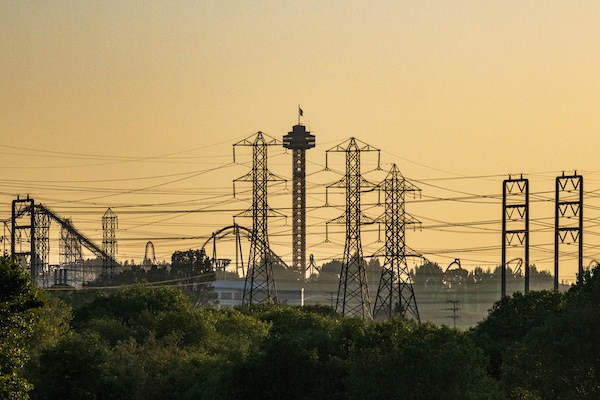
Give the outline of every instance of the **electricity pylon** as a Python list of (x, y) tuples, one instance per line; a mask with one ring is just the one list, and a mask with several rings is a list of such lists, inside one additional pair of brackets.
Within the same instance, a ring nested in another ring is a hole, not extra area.
[(385, 260), (382, 271), (373, 312), (374, 317), (385, 316), (389, 318), (396, 315), (406, 318), (410, 314), (420, 324), (420, 318), (409, 269), (407, 263), (407, 256), (420, 256), (405, 245), (405, 225), (421, 223), (405, 212), (405, 193), (421, 191), (404, 178), (394, 163), (391, 169), (382, 184), (385, 195), (385, 211), (383, 216), (385, 225), (385, 244), (382, 250)]
[[(501, 295), (503, 299), (507, 294), (507, 260), (507, 245), (514, 247), (520, 245), (524, 245), (525, 281), (525, 285), (524, 289), (525, 293), (529, 293), (530, 278), (529, 255), (529, 180), (521, 176), (519, 179), (513, 179), (510, 175), (508, 180), (503, 180), (503, 190), (502, 245), (501, 278)], [(513, 241), (517, 238), (517, 242)]]
[(361, 212), (360, 203), (360, 194), (362, 189), (368, 186), (374, 186), (363, 178), (360, 171), (360, 153), (364, 151), (378, 151), (378, 169), (379, 167), (379, 150), (352, 138), (345, 142), (326, 151), (326, 156), (331, 152), (342, 152), (346, 154), (346, 172), (344, 177), (339, 181), (327, 187), (343, 187), (346, 191), (346, 209), (344, 214), (329, 222), (336, 222), (345, 223), (346, 231), (346, 238), (336, 304), (336, 311), (343, 315), (358, 316), (372, 321), (373, 317), (362, 250), (360, 226), (369, 219)]
[(270, 172), (267, 167), (267, 146), (282, 145), (275, 139), (271, 138), (267, 142), (262, 132), (257, 132), (253, 140), (248, 138), (234, 144), (234, 163), (235, 161), (235, 146), (251, 146), (253, 153), (253, 164), (250, 172), (234, 181), (234, 198), (235, 196), (235, 182), (242, 181), (252, 181), (253, 190), (252, 195), (253, 199), (251, 208), (237, 216), (252, 216), (252, 233), (250, 243), (250, 251), (242, 303), (244, 305), (251, 305), (257, 303), (270, 302), (277, 303), (277, 295), (270, 253), (267, 224), (268, 217), (277, 213), (268, 206), (267, 199), (268, 181), (283, 180)]
[[(583, 274), (583, 176), (579, 175), (576, 172), (572, 175), (566, 177), (563, 171), (562, 176), (556, 177), (555, 194), (555, 236), (554, 259), (555, 264), (554, 271), (554, 290), (558, 292), (559, 286), (559, 244), (578, 242), (578, 280), (581, 281)], [(572, 221), (576, 221), (575, 225)]]

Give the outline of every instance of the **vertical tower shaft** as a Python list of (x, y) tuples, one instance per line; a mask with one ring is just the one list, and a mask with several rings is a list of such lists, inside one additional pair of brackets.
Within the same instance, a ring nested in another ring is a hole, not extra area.
[(12, 203), (11, 250), (11, 255), (13, 262), (22, 263), (24, 267), (29, 266), (32, 282), (37, 282), (38, 273), (37, 269), (35, 237), (35, 217), (34, 200), (29, 198), (25, 199), (16, 198)]
[(408, 255), (405, 240), (405, 228), (407, 224), (419, 223), (405, 212), (405, 193), (409, 191), (419, 191), (420, 189), (411, 184), (403, 177), (394, 163), (383, 184), (385, 195), (385, 211), (384, 215), (385, 229), (385, 261), (383, 267), (374, 307), (374, 317), (383, 316), (391, 317), (397, 314), (405, 318), (409, 313), (419, 323), (420, 318), (411, 278), (406, 259)]
[(103, 269), (102, 273), (105, 280), (110, 281), (114, 274), (116, 265), (115, 256), (117, 252), (117, 248), (116, 231), (118, 222), (116, 214), (109, 207), (102, 217), (103, 238), (102, 249), (108, 257), (103, 257)]
[(22, 263), (29, 266), (31, 278), (33, 283), (41, 283), (43, 287), (48, 285), (49, 271), (49, 241), (50, 217), (43, 206), (34, 204), (34, 199), (21, 199), (13, 200), (12, 206), (11, 252), (13, 261)]
[[(509, 179), (503, 181), (503, 192), (502, 241), (501, 280), (501, 296), (506, 298), (507, 292), (507, 278), (506, 274), (507, 270), (507, 245), (513, 246), (524, 245), (525, 282), (524, 291), (528, 294), (530, 283), (529, 244), (529, 180), (522, 177), (516, 180), (509, 176)], [(513, 241), (516, 237), (517, 242)]]
[[(578, 244), (578, 279), (581, 280), (583, 271), (583, 177), (579, 175), (575, 172), (572, 176), (565, 176), (563, 172), (561, 177), (556, 177), (555, 194), (555, 237), (554, 260), (555, 264), (554, 269), (554, 290), (558, 292), (559, 286), (559, 244), (577, 242)], [(577, 221), (574, 227), (572, 221)]]
[(247, 271), (242, 304), (247, 305), (268, 301), (277, 303), (277, 297), (268, 237), (268, 217), (274, 211), (268, 206), (267, 197), (268, 182), (277, 179), (267, 168), (267, 149), (269, 145), (281, 144), (274, 140), (267, 142), (264, 138), (262, 132), (258, 132), (253, 142), (246, 139), (233, 145), (251, 146), (253, 151), (253, 166), (251, 171), (244, 176), (234, 181), (251, 181), (253, 189), (252, 200), (252, 206), (249, 211), (252, 217), (252, 230), (249, 259)]
[(315, 147), (315, 136), (310, 134), (303, 125), (294, 125), (292, 131), (283, 137), (283, 146), (288, 149), (292, 149), (293, 153), (292, 177), (293, 181), (292, 204), (292, 268), (301, 274), (301, 278), (305, 279), (306, 265), (306, 150)]
[(355, 138), (351, 138), (346, 149), (339, 145), (327, 151), (346, 152), (346, 174), (338, 183), (331, 186), (345, 187), (346, 193), (346, 209), (344, 215), (336, 220), (343, 220), (346, 228), (346, 238), (336, 304), (336, 310), (343, 315), (356, 315), (366, 319), (373, 319), (367, 280), (363, 257), (360, 225), (366, 218), (360, 209), (360, 198), (361, 188), (367, 183), (361, 175), (360, 170), (360, 151), (380, 151), (367, 146), (359, 147)]
[(37, 277), (41, 276), (42, 282), (42, 286), (46, 287), (49, 286), (50, 271), (49, 270), (49, 243), (50, 221), (50, 216), (45, 212), (44, 208), (37, 205), (34, 213), (35, 223), (35, 227), (34, 231), (35, 241), (35, 257), (32, 258), (32, 271), (37, 271)]

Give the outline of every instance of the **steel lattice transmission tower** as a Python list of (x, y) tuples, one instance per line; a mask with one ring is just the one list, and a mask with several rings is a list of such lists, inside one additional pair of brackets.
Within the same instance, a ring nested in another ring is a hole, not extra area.
[(105, 280), (110, 282), (115, 272), (115, 268), (117, 265), (115, 258), (117, 251), (116, 229), (118, 228), (118, 222), (116, 214), (109, 207), (102, 217), (102, 226), (103, 232), (102, 249), (107, 256), (103, 257), (103, 269), (102, 273)]
[(389, 318), (396, 315), (406, 318), (409, 314), (420, 324), (420, 318), (409, 269), (407, 263), (407, 256), (421, 256), (408, 248), (405, 242), (405, 229), (406, 225), (421, 223), (405, 212), (405, 193), (410, 192), (421, 192), (418, 188), (404, 178), (394, 163), (382, 184), (385, 195), (385, 211), (383, 216), (385, 225), (385, 245), (382, 250), (385, 257), (373, 312), (374, 317), (384, 316)]
[(529, 294), (530, 280), (529, 249), (529, 180), (521, 176), (519, 179), (513, 179), (510, 175), (508, 179), (503, 181), (503, 192), (502, 203), (503, 207), (502, 226), (502, 249), (501, 272), (501, 297), (504, 298), (507, 294), (507, 263), (507, 245), (514, 247), (521, 245), (524, 247), (525, 281), (524, 292)]
[(293, 150), (293, 181), (292, 204), (292, 254), (293, 259), (292, 264), (292, 268), (301, 274), (302, 279), (306, 279), (306, 270), (307, 266), (306, 259), (306, 150), (315, 147), (315, 136), (306, 131), (305, 126), (299, 124), (293, 126), (293, 130), (283, 137), (283, 147)]
[(277, 302), (277, 295), (271, 260), (268, 236), (268, 217), (277, 214), (268, 206), (267, 199), (268, 182), (282, 180), (269, 171), (267, 165), (267, 146), (281, 146), (281, 142), (271, 138), (267, 142), (262, 132), (258, 132), (253, 139), (251, 137), (234, 144), (234, 163), (236, 146), (251, 146), (253, 153), (253, 165), (250, 172), (234, 181), (234, 198), (235, 196), (235, 182), (244, 181), (251, 181), (253, 187), (252, 204), (251, 208), (237, 216), (252, 216), (252, 232), (250, 244), (250, 251), (242, 304), (249, 305), (265, 302)]
[[(559, 286), (559, 244), (578, 242), (578, 280), (582, 280), (583, 266), (583, 176), (577, 175), (576, 171), (572, 176), (565, 176), (564, 171), (561, 177), (556, 177), (555, 192), (555, 235), (554, 258), (554, 290), (558, 292)], [(577, 221), (575, 226), (572, 221)]]
[(351, 138), (344, 147), (345, 142), (326, 151), (326, 170), (327, 168), (327, 155), (331, 152), (342, 152), (346, 154), (346, 172), (344, 177), (336, 183), (327, 187), (344, 187), (346, 191), (346, 209), (344, 214), (331, 222), (341, 222), (346, 224), (346, 238), (336, 304), (336, 311), (343, 315), (355, 315), (372, 321), (373, 317), (362, 250), (360, 225), (369, 219), (361, 211), (360, 203), (361, 191), (364, 187), (374, 186), (362, 177), (360, 169), (360, 156), (361, 152), (377, 151), (378, 155), (378, 170), (379, 168), (379, 154), (380, 150), (363, 143), (359, 143), (355, 138)]

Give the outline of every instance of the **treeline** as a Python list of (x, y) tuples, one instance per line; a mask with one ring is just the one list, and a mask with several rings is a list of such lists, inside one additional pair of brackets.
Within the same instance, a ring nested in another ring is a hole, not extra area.
[[(53, 296), (31, 287), (24, 274), (3, 259), (0, 282), (3, 286), (0, 297), (15, 306), (1, 309), (0, 322), (22, 321), (11, 325), (12, 343), (5, 336), (0, 346), (2, 357), (0, 398), (67, 399), (379, 399), (600, 399), (600, 269), (585, 273), (580, 283), (563, 294), (543, 291), (506, 298), (495, 304), (488, 317), (473, 329), (464, 331), (428, 324), (419, 325), (399, 319), (373, 323), (354, 318), (343, 318), (326, 306), (298, 308), (282, 305), (267, 305), (238, 309), (219, 310), (195, 306), (180, 290), (169, 287), (130, 286), (108, 293), (90, 290), (66, 292)], [(12, 369), (5, 368), (5, 361), (13, 356)]]

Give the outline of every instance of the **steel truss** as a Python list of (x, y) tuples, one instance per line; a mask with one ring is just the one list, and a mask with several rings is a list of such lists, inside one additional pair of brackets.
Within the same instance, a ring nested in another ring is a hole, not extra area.
[(38, 269), (39, 262), (37, 258), (35, 239), (35, 215), (34, 200), (27, 197), (27, 199), (22, 199), (18, 198), (12, 202), (11, 250), (11, 255), (13, 262), (19, 263), (25, 267), (29, 267), (31, 278), (34, 283), (38, 281)]
[(373, 311), (374, 318), (400, 316), (405, 318), (409, 315), (420, 323), (420, 318), (409, 269), (407, 263), (407, 256), (421, 257), (420, 255), (408, 248), (405, 242), (405, 229), (406, 225), (421, 223), (406, 213), (405, 208), (405, 192), (420, 192), (420, 189), (409, 182), (404, 178), (394, 163), (390, 171), (382, 184), (385, 195), (385, 211), (383, 217), (385, 225), (385, 245), (382, 250), (385, 258)]
[[(104, 260), (109, 260), (114, 266), (118, 265), (113, 255), (108, 254), (75, 228), (70, 221), (61, 217), (48, 208), (41, 204), (36, 205), (33, 199), (23, 199), (17, 198), (12, 204), (11, 255), (12, 259), (30, 270), (32, 281), (37, 284), (44, 286), (50, 286), (51, 273), (48, 261), (49, 257), (49, 238), (50, 224), (53, 219), (61, 226), (61, 237), (60, 248), (61, 264), (68, 259), (81, 259), (81, 244)], [(67, 280), (65, 272), (60, 272), (61, 276), (56, 276), (54, 283), (65, 283)]]
[(84, 283), (84, 279), (82, 247), (81, 241), (73, 232), (73, 228), (71, 219), (66, 219), (65, 222), (71, 229), (61, 225), (59, 248), (60, 262), (60, 269), (54, 272), (54, 284), (69, 285), (75, 286), (79, 283)]
[(335, 310), (343, 315), (358, 316), (371, 321), (373, 318), (362, 249), (360, 225), (369, 219), (361, 212), (360, 203), (360, 194), (362, 189), (369, 186), (375, 187), (364, 179), (360, 172), (360, 156), (361, 152), (377, 151), (378, 155), (378, 169), (379, 167), (379, 156), (380, 150), (351, 138), (350, 140), (327, 150), (326, 156), (331, 152), (342, 152), (346, 154), (346, 172), (344, 177), (336, 183), (327, 187), (327, 189), (334, 187), (343, 187), (346, 191), (346, 209), (344, 214), (330, 222), (344, 223), (346, 228), (346, 238)]
[(503, 181), (503, 190), (502, 205), (503, 209), (502, 224), (502, 249), (501, 272), (501, 296), (504, 298), (507, 294), (507, 246), (515, 247), (519, 246), (523, 246), (524, 253), (525, 275), (525, 282), (524, 291), (528, 294), (530, 287), (529, 239), (529, 180), (522, 177), (514, 180), (510, 175), (508, 179)]
[(284, 180), (269, 172), (267, 165), (267, 147), (276, 145), (281, 146), (281, 142), (271, 138), (267, 142), (262, 132), (258, 132), (255, 136), (242, 140), (234, 145), (234, 163), (235, 161), (235, 147), (240, 146), (251, 146), (253, 153), (253, 165), (250, 172), (234, 181), (234, 197), (235, 195), (235, 183), (241, 181), (252, 182), (253, 190), (252, 208), (237, 216), (252, 216), (252, 233), (249, 258), (242, 302), (243, 305), (250, 305), (258, 303), (269, 302), (277, 303), (277, 295), (268, 239), (268, 217), (277, 214), (274, 210), (269, 207), (267, 202), (268, 182)]
[(116, 230), (118, 227), (118, 220), (116, 214), (108, 207), (102, 218), (102, 225), (103, 233), (102, 248), (105, 254), (106, 255), (102, 258), (103, 264), (102, 275), (105, 282), (110, 282), (115, 274), (115, 270), (118, 264), (115, 260), (115, 256), (117, 252)]
[[(559, 286), (559, 244), (578, 242), (578, 280), (581, 281), (583, 270), (583, 176), (577, 175), (576, 171), (572, 176), (565, 176), (564, 171), (561, 177), (556, 177), (555, 190), (555, 230), (554, 253), (554, 290), (558, 292)], [(577, 225), (573, 226), (572, 221), (577, 221)]]

